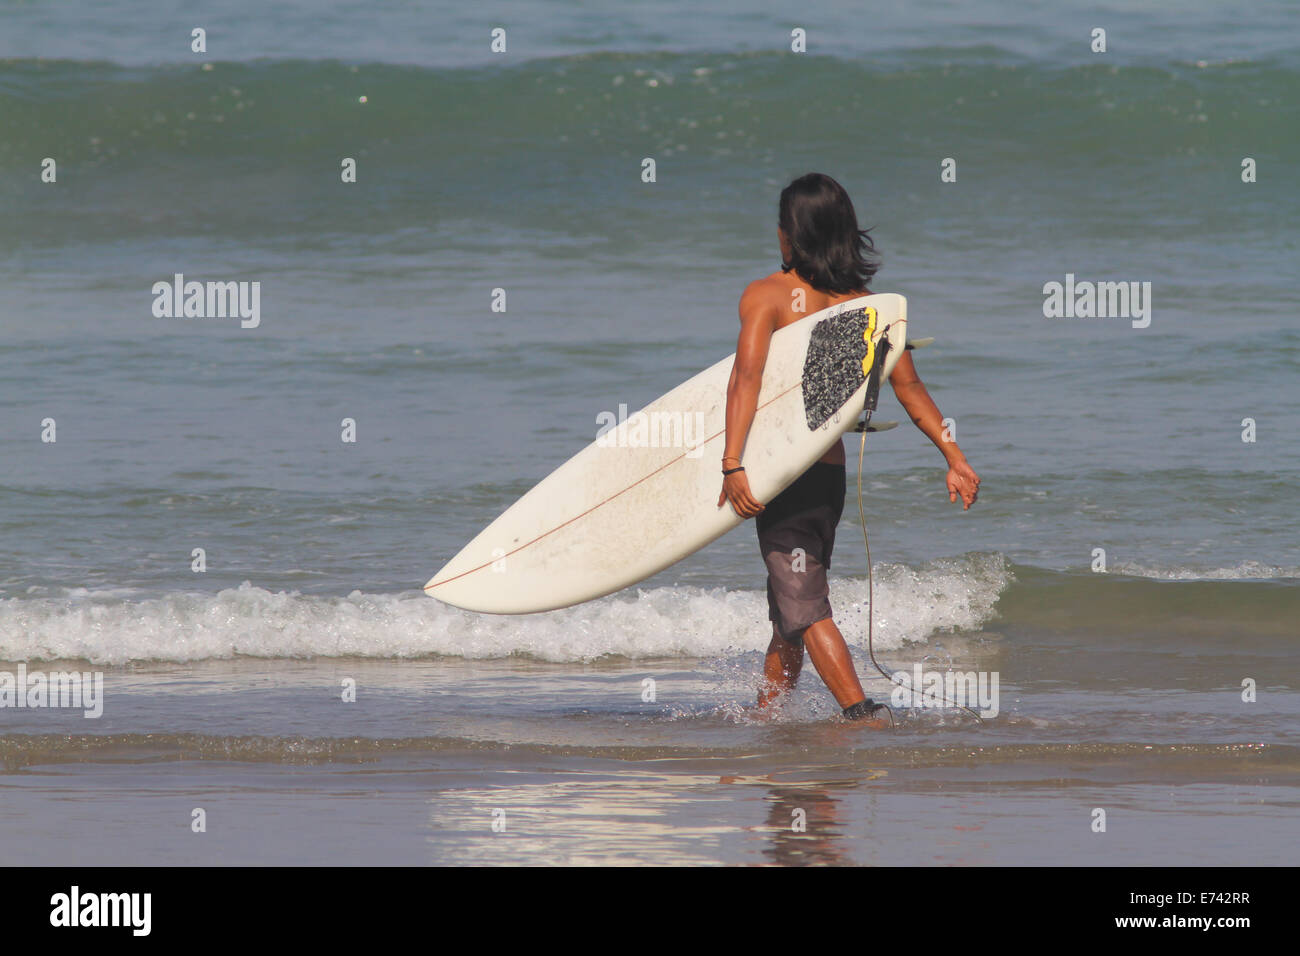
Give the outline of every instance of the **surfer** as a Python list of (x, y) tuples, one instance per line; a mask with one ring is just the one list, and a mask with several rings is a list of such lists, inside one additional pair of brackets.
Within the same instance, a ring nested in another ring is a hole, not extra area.
[[(855, 210), (844, 188), (829, 176), (812, 172), (791, 182), (780, 194), (778, 236), (782, 259), (782, 270), (748, 284), (739, 303), (741, 329), (727, 393), (726, 439), (722, 464), (723, 481), (718, 507), (727, 501), (741, 518), (755, 517), (760, 549), (768, 569), (767, 595), (773, 634), (764, 662), (764, 682), (758, 694), (758, 711), (764, 712), (795, 686), (803, 666), (804, 648), (846, 718), (880, 728), (889, 726), (886, 708), (865, 696), (844, 638), (832, 619), (827, 574), (846, 491), (845, 449), (841, 439), (789, 487), (764, 507), (751, 493), (742, 461), (747, 436), (753, 421), (771, 337), (776, 330), (837, 303), (870, 294), (868, 286), (880, 266), (869, 232), (859, 229)], [(942, 415), (917, 374), (910, 352), (903, 352), (889, 380), (912, 422), (938, 447), (948, 463), (947, 486), (951, 502), (961, 498), (966, 510), (976, 501), (980, 480), (955, 442), (944, 440)]]

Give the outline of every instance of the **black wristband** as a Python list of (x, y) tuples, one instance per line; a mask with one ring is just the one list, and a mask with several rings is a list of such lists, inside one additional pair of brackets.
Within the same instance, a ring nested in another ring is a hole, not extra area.
[(728, 470), (723, 468), (722, 473), (725, 477), (726, 476), (746, 470), (741, 466), (736, 468)]

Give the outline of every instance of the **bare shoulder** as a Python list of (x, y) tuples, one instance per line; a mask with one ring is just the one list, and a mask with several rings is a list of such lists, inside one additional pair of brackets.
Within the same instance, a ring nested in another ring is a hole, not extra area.
[(783, 273), (778, 272), (750, 282), (740, 297), (739, 310), (740, 319), (742, 323), (752, 319), (774, 320), (789, 298), (788, 288), (789, 284)]

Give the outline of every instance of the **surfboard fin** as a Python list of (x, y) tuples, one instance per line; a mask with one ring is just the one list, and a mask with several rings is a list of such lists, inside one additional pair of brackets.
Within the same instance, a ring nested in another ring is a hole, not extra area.
[(905, 346), (906, 350), (911, 350), (920, 349), (930, 345), (935, 341), (935, 337), (926, 337), (907, 341)]
[(897, 427), (900, 423), (896, 421), (886, 422), (877, 422), (863, 423), (861, 421), (851, 430), (856, 433), (866, 432), (871, 433), (887, 431)]

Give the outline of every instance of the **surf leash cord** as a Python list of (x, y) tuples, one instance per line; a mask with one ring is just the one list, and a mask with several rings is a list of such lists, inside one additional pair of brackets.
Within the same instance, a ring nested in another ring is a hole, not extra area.
[[(868, 617), (867, 646), (869, 658), (879, 673), (893, 684), (901, 684), (890, 671), (880, 664), (874, 653), (873, 639), (874, 603), (874, 579), (862, 490), (862, 479), (866, 437), (869, 430), (870, 420), (875, 408), (879, 385), (878, 379), (868, 387), (863, 419), (857, 427), (861, 434), (857, 480), (857, 501), (866, 557), (868, 586)], [(983, 719), (972, 709), (954, 702), (940, 693), (939, 697), (973, 717), (977, 723), (984, 723)], [(883, 353), (876, 358), (873, 374), (878, 375), (883, 364)], [(887, 343), (888, 326), (881, 337)], [(891, 709), (890, 714), (891, 726), (895, 725)], [(881, 353), (888, 350), (882, 348)], [(913, 689), (914, 695), (918, 689)]]

